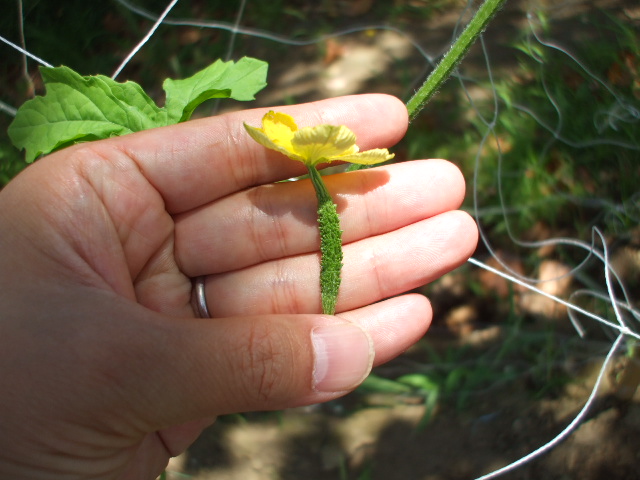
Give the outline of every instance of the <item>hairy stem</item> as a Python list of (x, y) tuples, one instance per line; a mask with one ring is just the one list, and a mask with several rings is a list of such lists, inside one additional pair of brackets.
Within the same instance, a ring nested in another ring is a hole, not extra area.
[(485, 0), (472, 19), (454, 43), (451, 48), (431, 73), (420, 88), (407, 103), (410, 121), (412, 121), (436, 92), (449, 77), (457, 65), (464, 57), (470, 47), (484, 30), (491, 19), (506, 0)]
[(326, 187), (320, 174), (314, 166), (308, 166), (309, 175), (316, 192), (318, 203), (318, 219), (320, 238), (321, 262), (320, 285), (322, 309), (324, 314), (333, 315), (335, 311), (341, 278), (341, 272), (343, 256), (340, 224), (336, 206)]

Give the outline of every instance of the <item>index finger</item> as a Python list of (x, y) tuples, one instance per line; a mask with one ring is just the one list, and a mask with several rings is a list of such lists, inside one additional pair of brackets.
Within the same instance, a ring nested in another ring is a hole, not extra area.
[[(145, 131), (112, 139), (116, 146), (136, 162), (147, 179), (163, 197), (168, 212), (173, 214), (187, 211), (242, 189), (287, 178), (305, 173), (302, 163), (291, 161), (280, 154), (266, 149), (252, 140), (243, 128), (243, 122), (256, 126), (260, 125), (262, 117), (269, 109), (260, 108), (229, 113), (214, 117), (196, 120), (177, 125)], [(358, 145), (363, 149), (393, 146), (406, 132), (408, 121), (407, 111), (403, 103), (395, 97), (379, 94), (369, 94), (336, 98), (300, 105), (276, 107), (281, 111), (293, 116), (300, 126), (323, 124), (346, 125), (356, 133)]]

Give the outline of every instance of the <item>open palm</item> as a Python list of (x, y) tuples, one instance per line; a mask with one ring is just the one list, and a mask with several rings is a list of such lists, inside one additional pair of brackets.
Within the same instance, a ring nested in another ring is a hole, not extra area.
[[(464, 181), (455, 166), (442, 160), (418, 161), (326, 177), (342, 222), (344, 247), (343, 279), (335, 317), (320, 315), (318, 240), (313, 189), (308, 181), (273, 183), (304, 173), (304, 167), (252, 142), (241, 122), (258, 124), (265, 110), (259, 108), (69, 148), (41, 159), (0, 192), (0, 294), (1, 322), (0, 378), (12, 391), (0, 398), (0, 410), (7, 420), (0, 437), (0, 473), (8, 478), (154, 478), (170, 457), (183, 451), (216, 415), (233, 412), (282, 408), (332, 399), (356, 387), (372, 366), (393, 358), (422, 336), (432, 318), (428, 301), (420, 295), (397, 295), (434, 279), (465, 261), (475, 248), (477, 233), (473, 221), (458, 209), (464, 194)], [(389, 147), (402, 137), (408, 124), (402, 103), (388, 96), (366, 95), (282, 108), (302, 125), (345, 124), (356, 133), (361, 148)], [(192, 278), (206, 275), (206, 297), (213, 320), (196, 318), (191, 303)], [(325, 335), (320, 354), (313, 332)]]

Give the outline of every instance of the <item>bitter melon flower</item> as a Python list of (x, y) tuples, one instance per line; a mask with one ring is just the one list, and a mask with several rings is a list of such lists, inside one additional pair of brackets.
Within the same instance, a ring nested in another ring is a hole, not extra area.
[(262, 118), (262, 128), (258, 128), (244, 124), (247, 131), (252, 138), (265, 147), (281, 152), (293, 160), (299, 161), (310, 167), (314, 167), (321, 163), (340, 161), (365, 165), (381, 163), (394, 157), (387, 149), (374, 149), (360, 152), (356, 142), (356, 136), (350, 129), (343, 125), (338, 126), (325, 124), (316, 126), (299, 128), (292, 117), (286, 114), (270, 111)]

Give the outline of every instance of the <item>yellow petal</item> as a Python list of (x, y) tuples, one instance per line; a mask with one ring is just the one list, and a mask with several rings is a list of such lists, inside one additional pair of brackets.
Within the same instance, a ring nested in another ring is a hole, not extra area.
[(304, 158), (307, 165), (315, 165), (323, 161), (332, 161), (343, 155), (349, 155), (354, 154), (359, 150), (355, 144), (356, 138), (354, 133), (345, 126), (323, 125), (313, 127), (306, 127), (295, 132), (291, 141), (292, 146), (295, 153)]
[[(263, 130), (249, 125), (244, 122), (244, 127), (249, 134), (256, 142), (265, 147), (274, 150), (278, 151), (283, 154), (289, 156), (291, 155), (291, 152), (285, 148), (276, 144), (265, 134)], [(298, 158), (295, 159), (298, 160)]]
[(341, 161), (366, 165), (371, 165), (383, 162), (394, 157), (387, 149), (377, 149), (361, 152), (356, 144), (356, 136), (347, 126), (322, 125), (298, 129), (297, 125), (292, 117), (283, 113), (270, 111), (262, 118), (262, 128), (258, 128), (245, 124), (245, 128), (252, 138), (260, 144), (270, 149), (276, 150), (292, 159), (304, 163), (309, 166), (315, 166), (322, 162)]
[(290, 150), (291, 145), (291, 141), (298, 128), (294, 120), (291, 116), (281, 113), (277, 113), (273, 111), (269, 111), (262, 119), (262, 129), (266, 136), (274, 143)]
[(263, 128), (257, 128), (244, 123), (245, 128), (251, 137), (257, 142), (267, 148), (275, 150), (280, 152), (294, 160), (301, 161), (305, 160), (294, 153), (291, 144), (291, 139), (297, 127), (293, 118), (286, 114), (269, 111), (263, 118), (262, 122)]
[(392, 159), (395, 155), (389, 153), (387, 149), (373, 149), (371, 150), (344, 155), (334, 160), (337, 160), (364, 165), (371, 165), (383, 162)]

